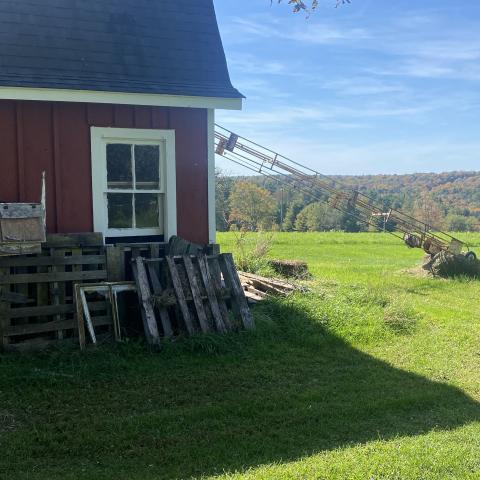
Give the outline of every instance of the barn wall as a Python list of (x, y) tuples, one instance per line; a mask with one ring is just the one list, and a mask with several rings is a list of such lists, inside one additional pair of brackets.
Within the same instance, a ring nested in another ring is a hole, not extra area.
[(93, 215), (91, 181), (90, 127), (174, 129), (176, 133), (176, 153), (178, 234), (193, 242), (208, 243), (208, 177), (207, 110), (197, 109), (49, 102), (0, 101), (0, 138), (1, 150), (0, 201), (15, 201), (38, 202), (40, 194), (40, 175), (44, 169), (47, 173), (47, 228), (50, 233), (64, 233), (89, 232), (93, 230)]

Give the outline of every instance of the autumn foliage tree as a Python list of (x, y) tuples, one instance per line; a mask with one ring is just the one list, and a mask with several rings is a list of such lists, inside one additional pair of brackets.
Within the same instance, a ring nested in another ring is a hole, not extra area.
[(415, 200), (413, 211), (413, 216), (424, 223), (430, 228), (443, 228), (444, 218), (444, 213), (440, 207), (438, 202), (428, 193), (424, 192)]
[(236, 225), (245, 230), (254, 231), (270, 229), (273, 224), (277, 209), (276, 201), (272, 194), (267, 190), (249, 182), (243, 181), (236, 183), (230, 196), (230, 211), (229, 222)]

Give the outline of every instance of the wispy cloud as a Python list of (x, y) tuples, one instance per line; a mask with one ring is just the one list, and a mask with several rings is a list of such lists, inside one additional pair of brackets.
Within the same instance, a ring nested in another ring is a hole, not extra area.
[(434, 0), (427, 2), (382, 2), (366, 0), (353, 3), (351, 8), (332, 11), (325, 9), (308, 19), (287, 13), (288, 9), (273, 9), (269, 13), (254, 0), (244, 0), (248, 7), (234, 0), (220, 0), (217, 5), (224, 5), (224, 17), (220, 22), (233, 82), (247, 97), (244, 112), (219, 112), (218, 121), (233, 129), (327, 173), (366, 173), (446, 170), (456, 168), (479, 169), (480, 145), (476, 140), (476, 123), (480, 109), (480, 7), (473, 3), (468, 12), (449, 0)]
[(286, 25), (271, 18), (263, 17), (262, 22), (252, 18), (235, 17), (231, 19), (231, 24), (226, 28), (228, 32), (234, 32), (240, 35), (241, 41), (258, 41), (258, 38), (276, 39), (313, 45), (324, 45), (357, 41), (366, 39), (370, 37), (369, 32), (365, 29), (354, 27), (342, 27), (333, 25), (326, 22), (312, 21), (306, 22), (300, 27), (298, 24)]

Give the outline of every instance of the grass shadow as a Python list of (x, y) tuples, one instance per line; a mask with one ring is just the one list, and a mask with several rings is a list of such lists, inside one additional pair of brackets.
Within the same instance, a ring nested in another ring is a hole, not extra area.
[(1, 433), (0, 444), (3, 452), (0, 467), (10, 478), (61, 479), (174, 479), (198, 477), (245, 469), (268, 463), (295, 460), (306, 455), (373, 440), (418, 435), (434, 429), (451, 429), (480, 419), (480, 406), (459, 389), (400, 370), (355, 349), (328, 331), (312, 312), (293, 301), (264, 302), (256, 308), (257, 331), (222, 337), (203, 337), (168, 346), (162, 354), (150, 354), (135, 345), (81, 355), (75, 352), (26, 357), (3, 356), (0, 366), (0, 397), (4, 413), (15, 417), (16, 427)]

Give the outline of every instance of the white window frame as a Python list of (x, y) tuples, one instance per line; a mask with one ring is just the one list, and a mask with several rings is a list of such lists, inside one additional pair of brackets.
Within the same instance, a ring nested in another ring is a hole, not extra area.
[[(94, 232), (103, 232), (105, 237), (149, 236), (158, 235), (163, 235), (167, 242), (171, 236), (177, 234), (176, 181), (175, 130), (134, 129), (112, 128), (91, 127), (91, 160)], [(114, 143), (160, 144), (161, 153), (160, 190), (163, 191), (163, 228), (108, 228), (107, 185), (107, 161), (106, 156), (107, 144)]]

